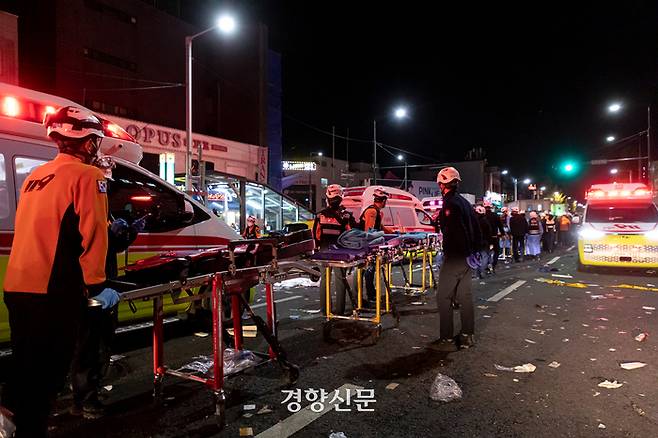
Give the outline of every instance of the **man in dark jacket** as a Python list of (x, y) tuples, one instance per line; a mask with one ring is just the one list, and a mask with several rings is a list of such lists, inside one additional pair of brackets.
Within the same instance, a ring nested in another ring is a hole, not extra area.
[(493, 246), (493, 258), (491, 261), (491, 268), (493, 274), (495, 271), (500, 254), (500, 237), (505, 235), (503, 223), (495, 212), (491, 203), (489, 202), (485, 202), (484, 206), (486, 210), (486, 217), (491, 229), (491, 233), (489, 239), (489, 244)]
[(524, 253), (525, 237), (528, 231), (528, 224), (524, 216), (519, 213), (519, 208), (515, 206), (512, 210), (512, 215), (510, 219), (510, 233), (512, 236), (512, 251), (515, 262), (519, 262)]
[(439, 276), (437, 299), (440, 317), (440, 339), (433, 344), (435, 348), (442, 351), (455, 351), (457, 347), (454, 340), (453, 309), (459, 307), (461, 319), (462, 332), (459, 339), (461, 348), (468, 348), (474, 344), (473, 336), (474, 332), (474, 309), (471, 288), (471, 270), (466, 259), (478, 251), (478, 243), (482, 240), (478, 224), (472, 207), (466, 199), (457, 193), (458, 186), (461, 181), (458, 171), (451, 167), (443, 168), (438, 174), (437, 178), (443, 197), (443, 205), (439, 221), (443, 237), (443, 246), (444, 260)]

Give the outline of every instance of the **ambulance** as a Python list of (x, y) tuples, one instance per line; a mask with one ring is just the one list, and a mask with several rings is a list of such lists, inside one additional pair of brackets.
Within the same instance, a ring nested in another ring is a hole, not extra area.
[(403, 190), (391, 187), (375, 186), (364, 187), (355, 187), (345, 188), (342, 205), (358, 220), (365, 209), (373, 203), (373, 194), (375, 189), (379, 188), (390, 194), (383, 210), (383, 225), (395, 231), (403, 232), (412, 232), (416, 231), (427, 232), (434, 232), (434, 227), (431, 221), (431, 217), (427, 214), (423, 208), (423, 204), (413, 195)]
[(652, 192), (646, 185), (639, 183), (612, 184), (594, 184), (586, 193), (587, 203), (582, 224), (578, 233), (579, 270), (585, 270), (590, 267), (654, 268), (658, 268), (658, 211), (652, 199)]
[[(108, 182), (108, 199), (110, 213), (114, 219), (123, 218), (131, 222), (136, 219), (147, 216), (145, 229), (126, 253), (118, 254), (119, 270), (128, 263), (169, 250), (191, 250), (224, 245), (240, 237), (234, 230), (189, 196), (145, 169), (139, 166), (142, 155), (142, 147), (127, 132), (103, 115), (97, 115), (103, 121), (105, 137), (101, 143), (101, 153), (113, 157), (116, 165)], [(3, 282), (13, 238), (16, 208), (22, 183), (36, 167), (54, 158), (58, 151), (57, 147), (46, 135), (46, 130), (42, 123), (45, 113), (55, 112), (60, 107), (71, 105), (81, 107), (77, 103), (58, 97), (0, 82), (0, 288)], [(122, 303), (119, 308), (119, 318), (122, 322), (150, 318), (153, 306), (148, 302), (136, 302), (133, 310)], [(0, 344), (9, 340), (8, 315), (0, 289)], [(173, 305), (168, 297), (166, 312), (171, 313), (187, 311), (187, 304)]]

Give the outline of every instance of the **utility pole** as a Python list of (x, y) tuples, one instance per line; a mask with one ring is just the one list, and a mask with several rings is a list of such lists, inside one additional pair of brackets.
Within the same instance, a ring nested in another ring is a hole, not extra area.
[(373, 168), (374, 184), (377, 184), (377, 150), (376, 129), (376, 120), (373, 120)]
[(651, 162), (651, 146), (652, 148), (651, 139), (651, 114), (650, 110), (651, 108), (650, 104), (647, 108), (647, 172), (649, 183), (649, 187), (653, 190), (653, 170)]
[(347, 128), (346, 139), (346, 168), (346, 172), (349, 173), (349, 128)]
[(332, 171), (332, 183), (335, 182), (335, 126), (332, 126), (332, 165), (331, 163)]

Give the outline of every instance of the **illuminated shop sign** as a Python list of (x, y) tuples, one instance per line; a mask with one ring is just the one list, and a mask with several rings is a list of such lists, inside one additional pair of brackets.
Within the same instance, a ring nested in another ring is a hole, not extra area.
[(294, 171), (314, 171), (318, 168), (315, 162), (291, 161), (282, 161), (283, 170)]

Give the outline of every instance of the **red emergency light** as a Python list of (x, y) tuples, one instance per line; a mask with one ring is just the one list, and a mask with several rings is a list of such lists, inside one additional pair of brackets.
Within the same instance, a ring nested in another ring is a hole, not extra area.
[(133, 196), (130, 198), (132, 201), (139, 202), (148, 202), (152, 201), (152, 196), (146, 195), (139, 195), (137, 196)]
[(120, 126), (108, 120), (100, 118), (100, 119), (103, 124), (103, 129), (105, 136), (136, 143), (136, 139), (132, 136)]
[(652, 199), (652, 191), (642, 184), (602, 184), (600, 185), (594, 186), (586, 192), (585, 196), (587, 200), (591, 201), (600, 200), (648, 200)]

